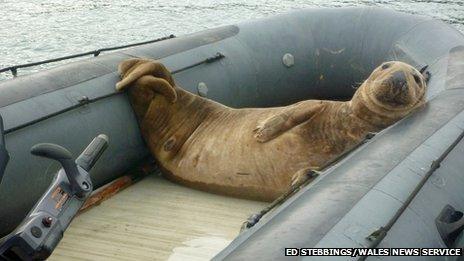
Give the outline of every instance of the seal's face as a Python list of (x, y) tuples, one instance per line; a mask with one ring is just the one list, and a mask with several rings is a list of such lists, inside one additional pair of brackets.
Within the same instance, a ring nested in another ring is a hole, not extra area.
[(376, 68), (365, 82), (362, 87), (363, 96), (368, 99), (370, 103), (372, 103), (389, 111), (409, 111), (423, 104), (426, 87), (426, 81), (424, 76), (415, 68), (405, 63), (396, 61), (390, 61), (382, 64)]

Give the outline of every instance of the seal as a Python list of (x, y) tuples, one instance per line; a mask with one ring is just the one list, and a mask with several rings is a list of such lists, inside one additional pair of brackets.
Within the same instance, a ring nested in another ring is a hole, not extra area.
[(306, 100), (285, 107), (263, 108), (231, 108), (205, 98), (189, 93), (176, 85), (169, 71), (158, 61), (137, 58), (124, 61), (119, 65), (119, 72), (122, 79), (115, 87), (119, 92), (128, 89), (130, 100), (138, 120), (141, 132), (150, 150), (166, 177), (176, 182), (201, 190), (255, 200), (270, 201), (275, 199), (289, 188), (291, 184), (313, 169), (317, 169), (363, 140), (366, 134), (379, 131), (394, 123), (425, 104), (426, 80), (425, 73), (420, 71), (405, 63), (396, 61), (385, 62), (375, 69), (356, 91), (351, 101)]

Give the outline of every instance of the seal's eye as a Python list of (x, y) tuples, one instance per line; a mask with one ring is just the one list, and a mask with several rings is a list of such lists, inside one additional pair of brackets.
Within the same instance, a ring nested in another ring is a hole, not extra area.
[(388, 63), (384, 64), (383, 64), (381, 68), (384, 70), (390, 67), (390, 64)]
[(420, 83), (421, 83), (420, 78), (417, 74), (414, 74), (413, 76), (416, 83), (420, 86), (421, 86)]

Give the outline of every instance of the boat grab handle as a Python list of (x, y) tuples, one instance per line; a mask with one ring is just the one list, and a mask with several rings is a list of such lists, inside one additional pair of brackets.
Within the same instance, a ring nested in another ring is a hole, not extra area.
[(435, 221), (438, 231), (440, 235), (447, 247), (452, 247), (454, 244), (458, 236), (463, 232), (464, 228), (464, 221), (463, 212), (457, 210), (453, 207), (451, 205), (447, 204), (440, 213), (437, 217)]

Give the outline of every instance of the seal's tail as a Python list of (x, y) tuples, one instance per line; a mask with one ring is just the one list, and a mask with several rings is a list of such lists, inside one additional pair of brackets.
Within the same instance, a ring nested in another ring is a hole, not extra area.
[(156, 61), (144, 59), (137, 58), (125, 60), (118, 65), (118, 71), (121, 77), (121, 81), (116, 84), (116, 90), (121, 91), (132, 85), (150, 89), (155, 92), (163, 95), (171, 102), (175, 102), (177, 99), (177, 95), (174, 87), (175, 84), (170, 72), (169, 72), (164, 65)]

